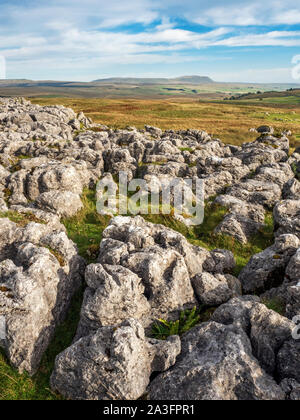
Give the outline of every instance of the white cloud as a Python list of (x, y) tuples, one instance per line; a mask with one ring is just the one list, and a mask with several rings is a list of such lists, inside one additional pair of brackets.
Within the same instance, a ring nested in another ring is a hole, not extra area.
[(193, 20), (198, 24), (207, 25), (213, 24), (214, 25), (226, 25), (243, 26), (256, 25), (258, 21), (255, 14), (256, 9), (254, 5), (250, 6), (240, 7), (236, 9), (232, 9), (231, 7), (217, 7), (209, 9), (195, 18), (189, 17)]
[(284, 11), (278, 14), (275, 14), (273, 18), (272, 19), (272, 23), (277, 24), (281, 24), (294, 25), (300, 23), (300, 8), (298, 9), (292, 9)]
[(273, 31), (269, 32), (260, 34), (253, 34), (237, 36), (233, 36), (216, 42), (215, 45), (227, 46), (232, 47), (262, 46), (278, 46), (287, 47), (296, 46), (300, 46), (300, 31)]
[(236, 71), (224, 72), (212, 72), (211, 77), (215, 80), (221, 82), (232, 82), (243, 83), (247, 80), (247, 83), (295, 83), (295, 81), (292, 77), (292, 69), (290, 68), (259, 69), (249, 68), (250, 69)]
[(252, 0), (245, 2), (238, 0), (234, 0), (226, 1), (226, 6), (223, 1), (216, 0), (209, 3), (203, 0), (198, 0), (197, 5), (193, 3), (192, 11), (188, 9), (184, 12), (188, 19), (203, 25), (224, 25), (247, 26), (268, 26), (276, 24), (285, 24), (292, 25), (300, 23), (300, 5), (291, 0), (280, 1), (276, 0), (267, 0), (263, 1)]
[(232, 28), (220, 28), (203, 33), (198, 33), (186, 30), (173, 28), (162, 29), (159, 27), (154, 30), (131, 34), (126, 32), (84, 31), (74, 28), (63, 31), (48, 39), (42, 37), (26, 36), (21, 39), (17, 36), (4, 37), (0, 35), (0, 46), (3, 50), (7, 58), (30, 59), (36, 56), (43, 56), (54, 53), (57, 57), (66, 57), (70, 56), (89, 57), (97, 56), (106, 57), (114, 56), (119, 59), (130, 54), (135, 55), (143, 54), (161, 53), (206, 48), (212, 46), (239, 47), (258, 46), (300, 46), (300, 31), (273, 31), (260, 34), (251, 34), (233, 35)]

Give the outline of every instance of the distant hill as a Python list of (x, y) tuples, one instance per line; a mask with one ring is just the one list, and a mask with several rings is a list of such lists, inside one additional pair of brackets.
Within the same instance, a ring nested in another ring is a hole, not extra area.
[[(220, 100), (225, 99), (238, 98), (243, 99), (243, 95), (249, 95), (249, 92), (256, 97), (257, 92), (264, 92), (272, 90), (280, 92), (286, 89), (299, 88), (299, 85), (283, 84), (256, 84), (226, 83), (215, 82), (208, 77), (202, 76), (192, 75), (175, 78), (117, 78), (99, 79), (93, 82), (42, 80), (12, 79), (0, 80), (0, 96), (18, 96), (33, 97), (37, 96), (48, 97), (70, 97), (93, 98), (129, 98), (152, 99), (183, 98), (212, 99)], [(253, 100), (250, 96), (245, 99)], [(294, 100), (294, 94), (290, 97)]]
[(116, 78), (98, 79), (93, 81), (93, 83), (110, 84), (131, 84), (135, 85), (152, 84), (150, 85), (163, 84), (167, 85), (170, 84), (176, 84), (180, 83), (187, 84), (204, 84), (215, 83), (211, 78), (204, 76), (183, 76), (176, 78), (126, 78), (120, 77), (122, 78)]

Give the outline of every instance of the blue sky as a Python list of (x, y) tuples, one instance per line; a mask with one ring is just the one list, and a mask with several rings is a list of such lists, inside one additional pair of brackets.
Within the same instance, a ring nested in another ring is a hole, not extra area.
[(6, 78), (16, 78), (90, 81), (98, 78), (115, 76), (150, 77), (171, 77), (196, 74), (209, 76), (218, 81), (257, 82), (296, 82), (292, 77), (292, 58), (298, 55), (300, 64), (300, 2), (286, 0), (282, 1), (274, 0), (257, 1), (217, 0), (129, 0), (46, 0), (0, 0), (0, 55), (6, 59)]

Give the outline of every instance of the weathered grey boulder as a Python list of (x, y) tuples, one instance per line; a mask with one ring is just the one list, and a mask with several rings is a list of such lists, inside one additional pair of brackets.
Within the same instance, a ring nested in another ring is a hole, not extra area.
[(286, 314), (291, 320), (295, 316), (300, 315), (300, 249), (298, 249), (295, 255), (291, 259), (286, 269), (285, 275), (288, 282), (286, 292)]
[(271, 147), (277, 150), (283, 150), (288, 156), (289, 148), (289, 140), (286, 136), (278, 137), (273, 136), (271, 132), (268, 133), (262, 133), (262, 136), (257, 139), (256, 142), (258, 143), (262, 143)]
[(131, 319), (126, 321), (119, 327), (103, 327), (93, 334), (81, 339), (57, 356), (54, 371), (51, 377), (51, 386), (53, 390), (57, 391), (67, 398), (78, 400), (132, 400), (140, 398), (144, 393), (149, 383), (151, 374), (154, 372), (166, 370), (175, 363), (176, 357), (180, 352), (180, 340), (178, 336), (171, 337), (165, 342), (145, 338), (144, 329), (136, 320)]
[(283, 188), (283, 198), (286, 200), (299, 200), (300, 198), (300, 181), (295, 178), (293, 178), (286, 183)]
[(221, 176), (217, 174), (224, 172), (230, 172), (232, 178), (231, 180), (229, 176), (226, 181), (230, 183), (233, 181), (236, 182), (247, 175), (251, 170), (245, 165), (243, 165), (241, 159), (234, 157), (226, 157), (210, 156), (205, 159), (198, 159), (198, 174), (214, 175), (222, 178), (225, 175)]
[(294, 179), (294, 174), (289, 164), (285, 163), (278, 163), (267, 166), (259, 167), (255, 176), (255, 180), (262, 181), (268, 183), (273, 183), (278, 185), (282, 189), (286, 183)]
[(278, 202), (274, 209), (273, 213), (276, 233), (277, 236), (282, 234), (286, 234), (290, 233), (296, 235), (300, 238), (300, 200), (285, 200)]
[(56, 233), (62, 232), (66, 232), (66, 228), (60, 221), (59, 216), (53, 214), (47, 211), (36, 208), (32, 206), (27, 206), (13, 205), (8, 209), (11, 211), (16, 212), (23, 216), (26, 220), (28, 217), (28, 223), (31, 221), (38, 221), (44, 225), (46, 225), (47, 231), (58, 232)]
[(174, 178), (177, 177), (181, 178), (186, 176), (189, 170), (188, 165), (184, 163), (171, 161), (168, 163), (166, 158), (164, 162), (155, 162), (155, 164), (143, 164), (139, 169), (141, 178), (147, 175), (152, 175), (150, 176), (157, 175), (155, 176), (167, 175)]
[(175, 365), (170, 370), (157, 376), (151, 383), (149, 387), (149, 399), (154, 400), (281, 400), (285, 398), (285, 394), (272, 378), (263, 371), (252, 354), (251, 343), (243, 330), (234, 326), (226, 326), (212, 322), (208, 322), (194, 328), (182, 337), (182, 351)]
[(156, 127), (148, 126), (150, 125), (145, 125), (145, 128), (146, 132), (150, 133), (152, 137), (157, 138), (161, 137), (163, 133), (161, 129)]
[(247, 166), (251, 171), (255, 171), (259, 167), (263, 165), (268, 165), (281, 162), (286, 162), (288, 158), (286, 151), (282, 150), (279, 148), (274, 148), (270, 145), (262, 143), (256, 142), (251, 143), (247, 143), (243, 144), (242, 149), (238, 151), (235, 156), (242, 160), (243, 164)]
[(200, 304), (208, 306), (217, 306), (221, 304), (226, 302), (234, 296), (242, 293), (240, 284), (239, 280), (230, 275), (212, 274), (203, 272), (192, 279), (192, 284), (194, 288), (195, 292)]
[(4, 199), (2, 198), (0, 198), (0, 212), (6, 212), (8, 209), (7, 205)]
[(250, 313), (251, 309), (255, 307), (260, 301), (259, 297), (255, 296), (245, 295), (240, 297), (236, 297), (223, 304), (217, 308), (211, 318), (211, 322), (212, 321), (226, 325), (231, 325), (233, 324), (242, 329), (247, 333), (251, 330), (250, 317)]
[(249, 203), (257, 204), (262, 205), (269, 209), (272, 209), (277, 201), (281, 199), (281, 189), (277, 184), (253, 179), (250, 179), (246, 181), (235, 185), (228, 190), (227, 193)]
[(273, 376), (276, 376), (277, 368), (277, 355), (283, 344), (291, 338), (295, 325), (292, 321), (269, 309), (263, 304), (259, 303), (258, 299), (250, 296), (246, 296), (241, 298), (234, 298), (227, 303), (219, 307), (212, 316), (211, 320), (227, 325), (233, 325), (243, 329), (248, 336), (251, 342), (253, 355), (258, 359), (261, 366), (265, 371)]
[(283, 283), (279, 287), (271, 289), (264, 293), (261, 297), (264, 299), (269, 300), (275, 299), (282, 305), (285, 312), (285, 316), (290, 319), (300, 315), (300, 254), (299, 249), (290, 260), (286, 268), (284, 279)]
[(25, 228), (19, 228), (7, 219), (0, 219), (0, 313), (2, 328), (2, 337), (0, 341), (0, 345), (5, 351), (12, 365), (21, 372), (26, 371), (30, 374), (35, 373), (39, 365), (40, 361), (52, 338), (56, 327), (63, 319), (69, 306), (71, 298), (80, 285), (84, 264), (73, 243), (69, 240), (64, 232), (51, 232), (52, 226), (29, 223)]
[(95, 331), (100, 327), (104, 326), (119, 325), (125, 320), (133, 317), (139, 320), (146, 319), (150, 316), (151, 308), (149, 303), (144, 294), (144, 287), (139, 277), (131, 271), (119, 265), (110, 265), (92, 264), (87, 267), (85, 275), (85, 279), (88, 287), (85, 291), (81, 312), (81, 317), (76, 336), (78, 338)]
[(33, 173), (29, 175), (26, 184), (26, 191), (30, 200), (36, 200), (41, 193), (55, 190), (56, 191), (70, 191), (76, 194), (81, 194), (84, 185), (79, 174), (73, 166), (69, 165), (63, 165), (55, 162), (51, 162), (34, 169)]
[(260, 253), (253, 256), (240, 274), (239, 278), (242, 284), (243, 289), (245, 293), (262, 293), (267, 290), (278, 286), (283, 282), (286, 268), (291, 258), (296, 252), (299, 246), (299, 239), (294, 235), (289, 234), (287, 235), (282, 235), (276, 238), (274, 245), (268, 248)]
[(225, 194), (227, 195), (220, 195), (215, 199), (214, 204), (219, 205), (223, 207), (228, 208), (229, 212), (222, 221), (215, 229), (214, 233), (226, 235), (234, 237), (238, 241), (244, 244), (262, 229), (265, 218), (265, 211), (262, 205), (258, 205), (250, 204), (239, 199), (240, 198)]
[(300, 284), (299, 277), (297, 281), (292, 283), (286, 287), (285, 301), (286, 305), (285, 314), (289, 319), (293, 319), (295, 317), (300, 315)]
[(300, 384), (296, 381), (294, 379), (290, 379), (286, 378), (280, 383), (280, 386), (285, 393), (286, 395), (286, 400), (299, 401), (300, 399)]
[(70, 217), (74, 215), (83, 208), (83, 205), (80, 198), (80, 195), (74, 193), (70, 191), (61, 191), (51, 190), (53, 191), (46, 192), (39, 195), (35, 201), (35, 205), (40, 209), (54, 213), (61, 217)]
[[(222, 249), (215, 249), (210, 252), (210, 254), (205, 261), (203, 265), (203, 270), (212, 273), (217, 273), (221, 274), (225, 273), (229, 274), (235, 269), (236, 263), (233, 253), (230, 251)], [(197, 272), (195, 269), (195, 275)]]
[(265, 217), (265, 210), (263, 206), (259, 205), (250, 204), (236, 197), (231, 196), (227, 194), (225, 195), (220, 195), (215, 199), (214, 203), (226, 208), (231, 212), (229, 213), (240, 215), (248, 218), (258, 223), (264, 223)]
[(173, 311), (183, 309), (185, 305), (191, 305), (195, 304), (194, 292), (191, 284), (189, 272), (183, 256), (171, 249), (165, 250), (157, 246), (153, 246), (139, 252), (133, 253), (129, 255), (125, 264), (130, 270), (138, 275), (142, 280), (145, 287), (145, 294), (148, 298), (150, 304), (152, 308), (152, 314), (156, 317), (161, 317)]
[(229, 213), (231, 214), (226, 215), (222, 222), (215, 228), (214, 233), (219, 234), (231, 236), (243, 244), (245, 244), (255, 235), (263, 228), (263, 225), (247, 217), (234, 213), (235, 214)]
[(278, 374), (280, 379), (288, 378), (293, 379), (300, 383), (300, 341), (290, 338), (290, 340), (286, 341), (281, 348), (278, 353), (277, 359), (278, 367)]
[(206, 199), (219, 193), (220, 193), (224, 192), (224, 188), (225, 189), (231, 185), (233, 181), (233, 178), (230, 172), (226, 171), (221, 171), (223, 172), (216, 173), (203, 178), (205, 194)]
[(105, 154), (105, 171), (110, 173), (114, 175), (118, 175), (120, 171), (126, 172), (130, 181), (133, 178), (137, 169), (137, 163), (135, 159), (130, 155), (129, 150), (122, 148), (118, 148), (116, 149), (108, 150)]
[(263, 369), (268, 373), (275, 376), (277, 367), (277, 355), (282, 345), (291, 338), (293, 330), (295, 326), (291, 321), (275, 312), (266, 308), (264, 304), (256, 304), (250, 311), (250, 322), (251, 326), (250, 339), (252, 346), (254, 356), (258, 359)]
[[(189, 243), (184, 236), (164, 226), (146, 222), (142, 217), (138, 216), (133, 218), (127, 217), (115, 217), (107, 228), (103, 233), (103, 239), (113, 239), (124, 243), (128, 248), (128, 252), (145, 250), (154, 246), (158, 246), (162, 251), (168, 249), (172, 250), (178, 253), (182, 256), (187, 267), (190, 278), (203, 271), (203, 269), (208, 272), (230, 272), (235, 266), (234, 256), (230, 251), (218, 249), (210, 252), (200, 247), (194, 246)], [(117, 253), (119, 254), (119, 244), (116, 244)], [(110, 255), (114, 254), (113, 246)]]

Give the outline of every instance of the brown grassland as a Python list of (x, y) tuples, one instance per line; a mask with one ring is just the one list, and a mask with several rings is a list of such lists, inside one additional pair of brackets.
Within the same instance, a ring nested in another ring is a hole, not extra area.
[(155, 100), (133, 99), (91, 99), (69, 98), (31, 98), (31, 102), (42, 105), (55, 105), (59, 104), (73, 108), (77, 112), (82, 111), (95, 122), (104, 124), (112, 128), (124, 128), (128, 126), (135, 126), (142, 129), (145, 124), (152, 125), (165, 129), (185, 129), (189, 128), (206, 130), (210, 134), (220, 138), (224, 143), (238, 144), (256, 139), (257, 134), (248, 132), (250, 128), (259, 126), (263, 124), (273, 125), (278, 133), (286, 129), (292, 130), (291, 147), (300, 146), (300, 106), (289, 104), (255, 104), (233, 101), (212, 102), (187, 99), (167, 99)]

